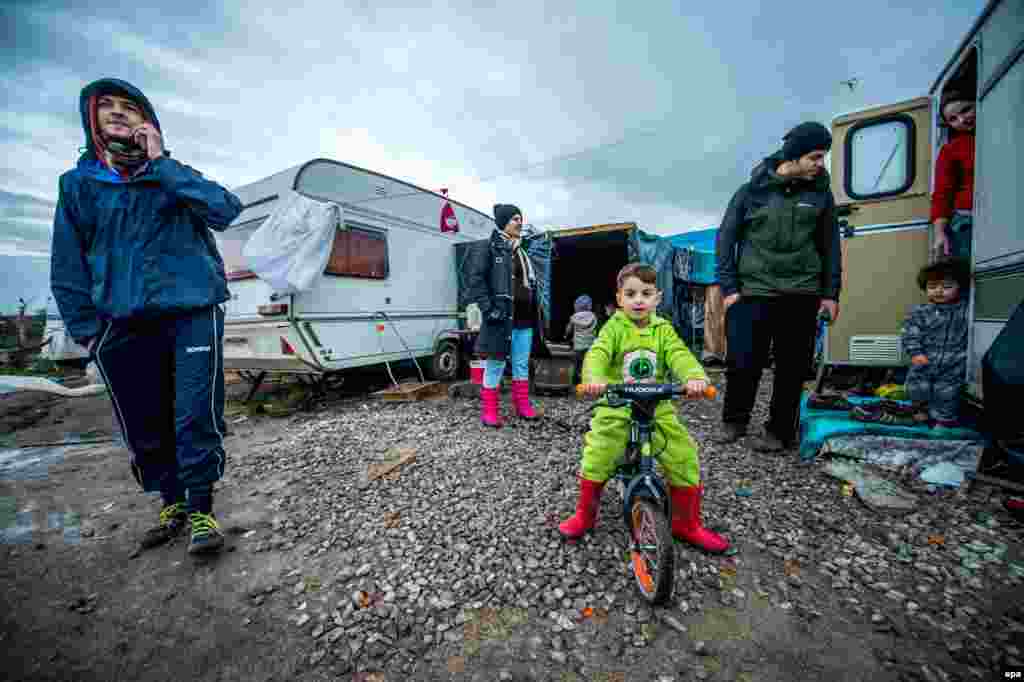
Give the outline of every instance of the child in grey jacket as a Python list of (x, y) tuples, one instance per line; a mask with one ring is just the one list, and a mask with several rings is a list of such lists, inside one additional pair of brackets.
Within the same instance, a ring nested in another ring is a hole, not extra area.
[(908, 373), (905, 386), (909, 397), (922, 411), (926, 409), (931, 420), (939, 427), (951, 427), (956, 425), (959, 393), (966, 377), (968, 335), (967, 302), (962, 293), (969, 286), (970, 270), (965, 260), (955, 258), (942, 260), (924, 268), (918, 273), (917, 284), (927, 293), (928, 303), (914, 307), (906, 319), (902, 331), (903, 351), (910, 356), (912, 365)]
[(583, 295), (577, 298), (574, 303), (574, 312), (566, 328), (565, 337), (572, 336), (572, 345), (576, 355), (573, 379), (574, 386), (579, 384), (583, 362), (586, 353), (594, 342), (597, 334), (598, 319), (592, 311), (592, 300), (589, 296)]

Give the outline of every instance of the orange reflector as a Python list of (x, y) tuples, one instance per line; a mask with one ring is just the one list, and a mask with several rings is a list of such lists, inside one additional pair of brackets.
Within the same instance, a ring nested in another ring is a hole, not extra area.
[(633, 552), (632, 558), (633, 570), (641, 586), (645, 592), (653, 592), (654, 588), (653, 581), (648, 571), (646, 562), (639, 552)]
[(258, 306), (258, 313), (261, 315), (277, 315), (286, 314), (288, 309), (288, 304), (277, 303), (275, 304), (266, 304)]
[(281, 347), (281, 353), (284, 355), (295, 355), (295, 350), (291, 345), (284, 337), (280, 337)]

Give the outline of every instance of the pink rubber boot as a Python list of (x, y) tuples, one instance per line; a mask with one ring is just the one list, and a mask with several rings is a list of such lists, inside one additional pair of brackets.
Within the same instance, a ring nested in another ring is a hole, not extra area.
[(499, 388), (481, 388), (481, 422), (486, 426), (500, 428), (503, 424), (499, 411)]
[(529, 420), (536, 419), (540, 416), (534, 410), (529, 399), (529, 380), (512, 380), (512, 397), (515, 411), (518, 417)]

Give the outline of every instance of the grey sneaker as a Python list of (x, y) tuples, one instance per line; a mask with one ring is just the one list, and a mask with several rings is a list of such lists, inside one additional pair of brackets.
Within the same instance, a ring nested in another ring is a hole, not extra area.
[(778, 453), (787, 449), (787, 445), (781, 440), (769, 431), (766, 430), (763, 435), (758, 438), (753, 445), (753, 449), (758, 452), (767, 453)]
[(160, 511), (158, 523), (155, 527), (148, 529), (145, 533), (140, 543), (143, 549), (149, 549), (165, 543), (178, 535), (184, 529), (187, 519), (185, 508), (185, 502), (179, 502), (164, 506)]
[(746, 435), (747, 431), (747, 426), (743, 424), (727, 422), (723, 422), (722, 427), (722, 432), (714, 441), (720, 444), (730, 444), (736, 442)]

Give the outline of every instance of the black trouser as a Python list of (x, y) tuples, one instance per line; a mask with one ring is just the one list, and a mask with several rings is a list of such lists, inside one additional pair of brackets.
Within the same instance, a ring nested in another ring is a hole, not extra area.
[(573, 375), (573, 386), (579, 385), (582, 381), (582, 369), (585, 357), (588, 349), (580, 350), (575, 351), (575, 357)]
[(745, 425), (749, 422), (763, 368), (766, 364), (770, 349), (774, 349), (775, 368), (769, 418), (766, 429), (787, 444), (797, 438), (799, 404), (803, 385), (813, 357), (819, 300), (817, 296), (788, 295), (776, 297), (743, 297), (726, 312), (727, 344), (727, 381), (723, 411), (723, 422)]

